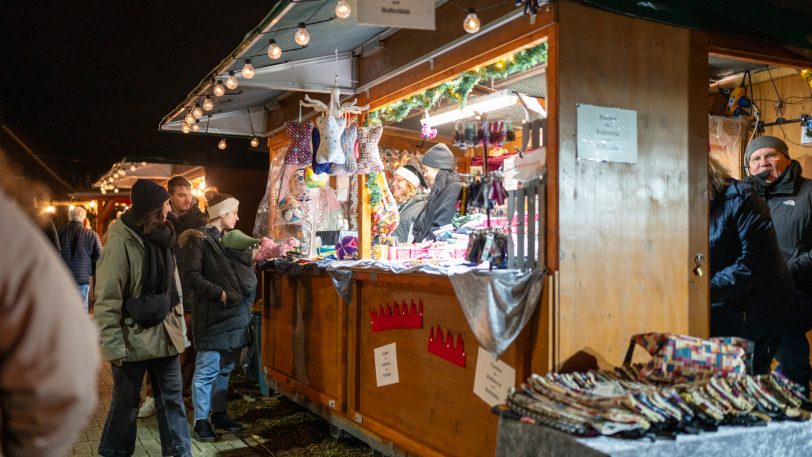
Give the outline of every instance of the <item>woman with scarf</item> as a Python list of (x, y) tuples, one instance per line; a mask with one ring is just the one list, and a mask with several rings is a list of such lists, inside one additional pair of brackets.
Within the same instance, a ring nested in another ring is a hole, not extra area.
[(422, 158), (423, 176), (428, 184), (431, 185), (431, 192), (425, 207), (415, 222), (413, 230), (415, 243), (428, 239), (433, 240), (434, 236), (433, 232), (440, 227), (449, 224), (457, 213), (456, 204), (463, 186), (459, 176), (455, 170), (455, 162), (453, 154), (445, 144), (440, 143), (429, 149)]
[(192, 332), (197, 353), (192, 385), (194, 410), (194, 433), (197, 440), (204, 442), (213, 442), (217, 438), (212, 427), (237, 433), (243, 426), (229, 417), (226, 410), (226, 399), (230, 375), (237, 363), (239, 351), (250, 343), (251, 310), (256, 284), (250, 285), (243, 276), (238, 274), (234, 263), (222, 241), (226, 232), (234, 229), (238, 216), (239, 201), (226, 193), (207, 194), (209, 222), (204, 227), (185, 231), (179, 243), (184, 247), (183, 281), (194, 294), (192, 305)]
[(134, 452), (141, 385), (145, 372), (149, 374), (156, 397), (158, 423), (163, 456), (191, 456), (191, 440), (181, 390), (181, 375), (178, 354), (184, 351), (184, 329), (183, 311), (178, 291), (178, 279), (172, 247), (175, 241), (175, 234), (166, 221), (170, 208), (168, 191), (151, 181), (139, 179), (133, 186), (131, 194), (132, 205), (109, 230), (108, 239), (97, 266), (96, 301), (93, 314), (100, 331), (102, 356), (112, 364), (113, 386), (112, 400), (98, 450), (101, 456), (129, 456)]
[(406, 243), (411, 242), (412, 229), (415, 222), (427, 204), (427, 185), (421, 173), (415, 166), (408, 164), (400, 167), (395, 171), (391, 186), (392, 193), (398, 205), (399, 217), (399, 223), (393, 234), (402, 243)]

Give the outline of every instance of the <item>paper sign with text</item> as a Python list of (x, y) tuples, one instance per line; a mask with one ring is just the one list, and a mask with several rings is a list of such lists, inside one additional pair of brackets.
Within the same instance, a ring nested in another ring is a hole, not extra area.
[(435, 30), (435, 0), (367, 0), (358, 2), (357, 9), (357, 25), (366, 25), (413, 29)]
[(475, 376), (474, 393), (478, 396), (490, 406), (504, 404), (508, 394), (509, 389), (515, 385), (515, 369), (503, 362), (495, 359), (485, 350), (479, 346)]
[(638, 158), (637, 141), (637, 112), (632, 110), (581, 104), (577, 104), (577, 159), (604, 162), (637, 163)]
[(373, 349), (374, 353), (376, 373), (377, 387), (395, 384), (399, 382), (396, 348), (396, 343), (393, 343)]

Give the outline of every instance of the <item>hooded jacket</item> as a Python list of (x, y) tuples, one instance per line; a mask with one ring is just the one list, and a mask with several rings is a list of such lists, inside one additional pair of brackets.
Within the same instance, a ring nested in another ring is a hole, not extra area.
[(750, 185), (731, 179), (729, 185), (711, 201), (709, 240), (710, 249), (711, 299), (712, 306), (711, 331), (712, 336), (740, 336), (754, 340), (761, 336), (781, 333), (797, 310), (792, 280), (778, 245), (774, 229), (767, 206)]

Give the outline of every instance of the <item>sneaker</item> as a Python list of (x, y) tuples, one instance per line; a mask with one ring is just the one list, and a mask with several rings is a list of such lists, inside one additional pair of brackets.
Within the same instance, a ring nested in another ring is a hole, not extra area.
[(202, 442), (213, 442), (216, 440), (216, 436), (209, 421), (204, 419), (195, 421), (193, 430), (196, 440)]
[(222, 430), (226, 430), (233, 433), (240, 432), (243, 428), (242, 424), (232, 420), (225, 411), (220, 412), (213, 412), (211, 415), (211, 422), (214, 427)]
[(138, 418), (144, 418), (152, 416), (156, 414), (155, 400), (153, 397), (147, 396), (143, 404), (140, 408), (138, 412)]

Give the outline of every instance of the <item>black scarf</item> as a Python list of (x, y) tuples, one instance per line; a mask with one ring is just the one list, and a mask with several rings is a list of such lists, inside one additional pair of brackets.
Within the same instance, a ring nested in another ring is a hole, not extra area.
[(766, 180), (770, 172), (765, 172), (755, 175), (749, 176), (746, 181), (752, 185), (763, 198), (768, 199), (772, 196), (777, 195), (793, 195), (803, 179), (802, 174), (802, 170), (799, 162), (792, 160), (790, 164), (779, 177), (769, 184)]
[(175, 232), (169, 224), (154, 229), (149, 233), (144, 233), (142, 228), (136, 224), (137, 216), (130, 208), (121, 217), (121, 221), (141, 238), (144, 244), (145, 254), (143, 265), (141, 283), (141, 296), (159, 295), (171, 289), (171, 301), (173, 305), (179, 302), (179, 296), (174, 278), (175, 262), (174, 253), (172, 248), (175, 242)]

